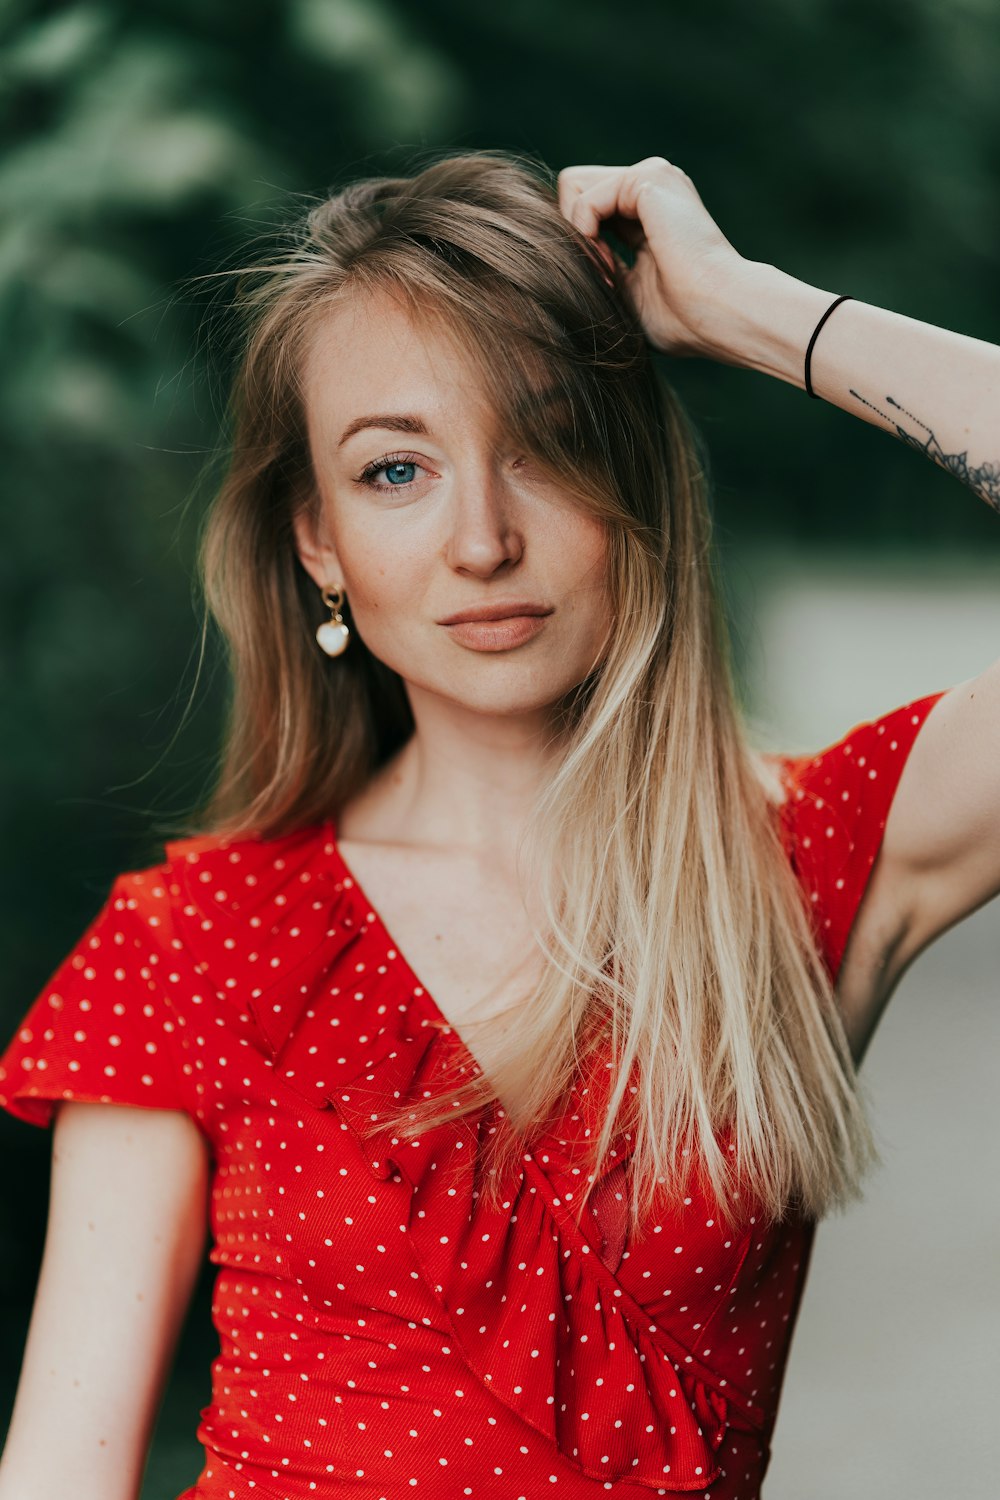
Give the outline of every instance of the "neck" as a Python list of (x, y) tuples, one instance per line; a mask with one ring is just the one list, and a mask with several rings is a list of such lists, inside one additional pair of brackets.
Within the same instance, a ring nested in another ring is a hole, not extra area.
[(538, 792), (557, 764), (561, 753), (549, 709), (506, 715), (477, 713), (433, 695), (410, 689), (416, 732), (399, 752), (344, 809), (338, 831), (342, 838), (416, 844), (486, 854), (512, 861), (516, 843)]

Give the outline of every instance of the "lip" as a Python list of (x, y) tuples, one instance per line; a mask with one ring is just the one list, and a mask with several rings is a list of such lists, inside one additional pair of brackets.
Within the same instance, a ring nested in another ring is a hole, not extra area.
[(451, 625), (468, 622), (498, 621), (513, 617), (538, 616), (547, 615), (553, 612), (551, 607), (528, 601), (502, 600), (469, 608), (455, 613), (437, 622), (443, 625)]
[(522, 614), (497, 618), (460, 621), (446, 626), (450, 634), (464, 646), (477, 651), (490, 652), (505, 651), (524, 644), (544, 629), (550, 610), (543, 613), (531, 615)]

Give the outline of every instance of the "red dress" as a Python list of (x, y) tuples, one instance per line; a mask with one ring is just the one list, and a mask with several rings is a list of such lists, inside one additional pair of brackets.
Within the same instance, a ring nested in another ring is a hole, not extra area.
[[(504, 1211), (488, 1212), (472, 1189), (474, 1151), (495, 1107), (385, 1151), (362, 1138), (365, 1125), (405, 1092), (427, 1087), (450, 1048), (467, 1067), (477, 1066), (399, 951), (342, 860), (330, 822), (275, 839), (198, 837), (167, 844), (163, 864), (117, 876), (105, 905), (29, 1010), (0, 1060), (0, 1105), (26, 1122), (47, 1127), (61, 1098), (176, 1109), (190, 1113), (211, 1146), (212, 1315), (219, 1339), (210, 1403), (199, 1412), (203, 1470), (179, 1500), (322, 1497), (535, 1500), (539, 1496), (704, 1494), (708, 1500), (755, 1500), (765, 1472), (789, 1345), (809, 1262), (815, 1221), (752, 1219), (746, 1233), (726, 1233), (701, 1193), (659, 1207), (639, 1238), (625, 1239), (619, 1190), (630, 1143), (621, 1135), (583, 1227), (571, 1213), (582, 1172), (558, 1129), (523, 1159)], [(816, 756), (779, 757), (789, 796), (780, 814), (785, 847), (807, 891), (829, 969), (835, 974), (876, 853), (901, 769), (937, 692), (862, 725)], [(600, 1088), (580, 1091), (573, 1120), (595, 1120)]]

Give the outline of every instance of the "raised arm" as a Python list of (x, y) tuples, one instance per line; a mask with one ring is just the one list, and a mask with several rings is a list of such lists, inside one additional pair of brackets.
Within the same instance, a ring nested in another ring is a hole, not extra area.
[[(661, 156), (627, 166), (572, 166), (559, 173), (559, 201), (563, 212), (601, 254), (613, 286), (631, 302), (653, 347), (675, 355), (705, 357), (769, 374), (805, 389), (805, 355), (822, 314), (850, 287), (829, 291), (807, 285), (769, 264), (744, 260), (711, 217), (687, 173)], [(907, 963), (938, 935), (1000, 892), (1000, 659), (943, 695), (927, 719), (905, 767), (888, 817), (877, 870), (866, 898), (868, 930), (876, 934), (885, 972), (882, 1001)], [(952, 472), (1000, 512), (1000, 347), (850, 299), (837, 306), (819, 331), (810, 360), (814, 394), (894, 434)], [(606, 227), (636, 253), (629, 268), (600, 236)]]
[[(1000, 513), (1000, 347), (851, 298), (835, 307), (820, 329), (809, 362), (814, 394), (897, 436), (961, 480)], [(817, 324), (839, 295), (801, 282), (770, 263), (745, 262), (733, 268), (732, 280), (721, 279), (702, 316), (702, 335), (715, 359), (769, 374), (805, 389), (804, 357)]]
[[(884, 1005), (904, 970), (935, 938), (1000, 892), (1000, 657), (979, 674), (948, 691), (925, 723), (902, 775), (890, 812), (862, 929), (886, 936), (877, 1006)], [(814, 394), (890, 432), (949, 471), (1000, 514), (1000, 347), (853, 299), (838, 304), (819, 330), (809, 363)], [(718, 300), (702, 324), (706, 338), (720, 340), (718, 358), (804, 387), (804, 354), (817, 324), (838, 295), (800, 282), (773, 265), (745, 262), (717, 292)]]
[[(810, 357), (813, 394), (895, 435), (954, 474), (1000, 512), (1000, 347), (854, 299), (849, 286), (826, 291), (794, 278), (772, 264), (748, 260), (739, 254), (712, 218), (686, 172), (661, 157), (651, 157), (629, 167), (573, 166), (559, 173), (559, 201), (565, 215), (595, 245), (638, 314), (651, 345), (674, 356), (699, 356), (765, 373), (805, 389), (805, 356), (816, 326), (840, 295), (849, 295), (822, 324)], [(599, 236), (608, 228), (637, 252), (629, 269)]]
[(193, 1120), (178, 1111), (72, 1102), (60, 1105), (54, 1127), (49, 1216), (44, 1252), (13, 1413), (0, 1464), (0, 1500), (41, 1500), (58, 1496), (84, 1500), (137, 1500), (157, 1412), (205, 1246), (207, 1227), (208, 1150)]

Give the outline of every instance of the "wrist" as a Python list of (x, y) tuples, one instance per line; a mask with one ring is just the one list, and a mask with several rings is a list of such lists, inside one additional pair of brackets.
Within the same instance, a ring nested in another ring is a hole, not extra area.
[(741, 260), (723, 282), (717, 284), (703, 311), (698, 327), (707, 358), (768, 374), (805, 389), (804, 368), (805, 353), (818, 321), (839, 294), (802, 282), (768, 263)]

